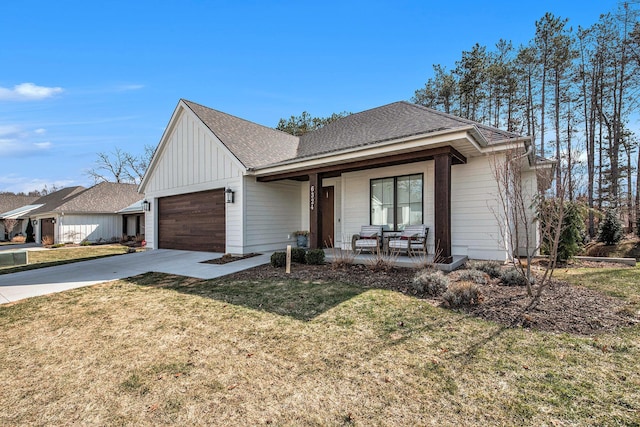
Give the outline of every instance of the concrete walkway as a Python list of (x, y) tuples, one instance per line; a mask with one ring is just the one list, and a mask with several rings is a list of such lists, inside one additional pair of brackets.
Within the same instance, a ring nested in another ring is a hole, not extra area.
[(158, 272), (193, 277), (201, 279), (211, 279), (265, 264), (270, 262), (270, 253), (219, 265), (201, 263), (208, 260), (221, 257), (221, 253), (211, 253), (160, 249), (121, 255), (9, 274), (0, 275), (0, 304), (16, 301), (27, 298), (129, 277), (149, 272)]

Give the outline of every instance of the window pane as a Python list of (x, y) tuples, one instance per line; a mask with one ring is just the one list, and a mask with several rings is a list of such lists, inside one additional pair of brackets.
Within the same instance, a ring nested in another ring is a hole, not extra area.
[[(408, 175), (395, 178), (387, 178), (371, 180), (371, 223), (374, 225), (382, 225), (384, 230), (394, 230), (394, 224), (397, 224), (397, 230), (402, 230), (408, 225), (423, 224), (423, 208), (422, 204), (423, 190), (423, 174), (416, 174), (414, 175)], [(397, 194), (397, 200), (394, 200), (394, 194)]]
[(393, 229), (393, 207), (394, 193), (393, 178), (387, 178), (383, 179), (371, 180), (371, 221), (372, 225), (383, 225), (383, 229)]

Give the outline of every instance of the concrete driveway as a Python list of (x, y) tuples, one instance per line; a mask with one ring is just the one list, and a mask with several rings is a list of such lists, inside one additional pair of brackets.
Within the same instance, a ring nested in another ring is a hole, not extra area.
[(200, 263), (223, 256), (219, 253), (210, 253), (161, 249), (134, 253), (27, 271), (9, 274), (0, 275), (0, 304), (11, 302), (27, 298), (129, 277), (148, 272), (159, 272), (205, 279), (211, 279), (270, 262), (270, 254), (265, 254), (221, 265)]

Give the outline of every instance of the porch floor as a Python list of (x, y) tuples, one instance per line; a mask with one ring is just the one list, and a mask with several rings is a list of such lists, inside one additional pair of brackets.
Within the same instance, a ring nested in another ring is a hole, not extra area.
[[(385, 255), (384, 259), (388, 260), (398, 267), (404, 267), (415, 268), (423, 264), (428, 263), (432, 265), (436, 268), (448, 272), (453, 271), (461, 266), (468, 260), (468, 256), (452, 255), (453, 260), (451, 264), (437, 263), (433, 263), (433, 255), (421, 256), (414, 257), (406, 255), (399, 255), (395, 256)], [(326, 262), (332, 262), (337, 258), (353, 259), (352, 263), (357, 264), (370, 264), (376, 261), (377, 255), (368, 253), (360, 253), (356, 255), (350, 250), (345, 250), (328, 248), (324, 249)]]

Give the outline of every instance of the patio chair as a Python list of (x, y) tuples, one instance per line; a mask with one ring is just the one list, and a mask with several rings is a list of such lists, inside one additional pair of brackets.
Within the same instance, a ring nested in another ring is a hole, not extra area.
[(375, 251), (380, 249), (382, 237), (382, 226), (370, 225), (362, 226), (360, 233), (353, 236), (352, 243), (352, 248), (354, 252), (356, 251), (369, 250), (373, 253)]
[(427, 252), (427, 240), (429, 228), (422, 224), (420, 225), (412, 225), (406, 226), (399, 237), (391, 238), (389, 239), (388, 244), (389, 250), (393, 252), (407, 252), (407, 254), (412, 255), (421, 250), (426, 256)]

